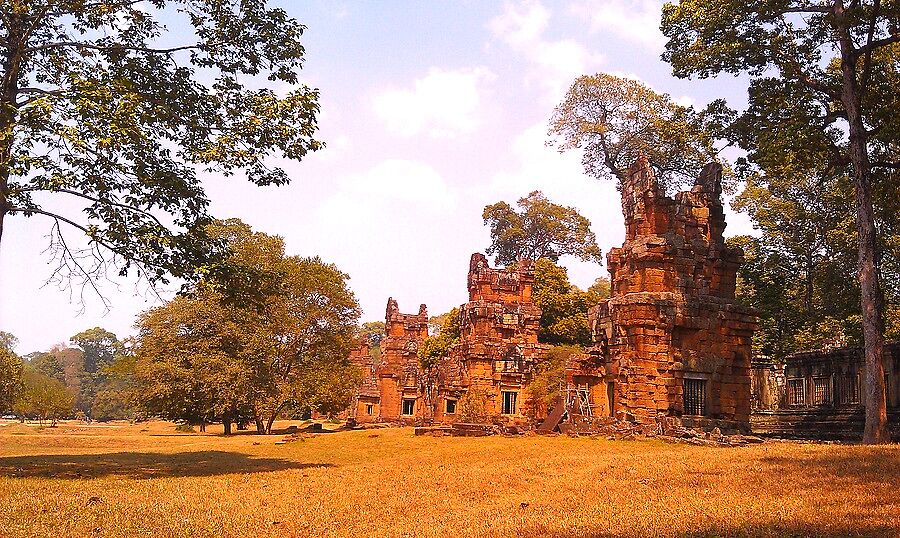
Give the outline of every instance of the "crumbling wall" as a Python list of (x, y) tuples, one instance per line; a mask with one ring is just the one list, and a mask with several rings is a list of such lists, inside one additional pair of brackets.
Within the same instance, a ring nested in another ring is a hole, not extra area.
[(375, 361), (371, 353), (371, 348), (368, 335), (359, 338), (358, 346), (350, 352), (349, 360), (358, 370), (359, 375), (361, 376), (360, 383), (349, 411), (349, 416), (358, 423), (368, 423), (376, 420), (380, 412), (380, 396), (378, 382), (378, 374)]
[(625, 218), (626, 238), (622, 247), (611, 249), (607, 257), (611, 283), (611, 298), (594, 309), (590, 315), (595, 346), (591, 353), (603, 367), (601, 374), (610, 387), (612, 411), (619, 418), (647, 423), (655, 421), (658, 414), (683, 417), (703, 426), (714, 423), (742, 427), (749, 423), (751, 338), (758, 324), (754, 311), (735, 303), (736, 272), (742, 260), (742, 251), (726, 247), (723, 236), (725, 221), (721, 198), (721, 167), (713, 162), (705, 167), (691, 190), (667, 198), (661, 190), (646, 158), (641, 158), (632, 165), (622, 186), (622, 207)]
[[(469, 412), (470, 418), (480, 415), (484, 418), (504, 418), (510, 421), (522, 420), (529, 405), (523, 388), (530, 382), (536, 364), (546, 357), (548, 346), (538, 343), (537, 334), (539, 329), (541, 312), (532, 299), (534, 275), (531, 263), (524, 259), (514, 270), (491, 268), (484, 254), (476, 253), (471, 256), (468, 277), (469, 301), (460, 307), (460, 341), (451, 350), (448, 357), (438, 363), (436, 375), (439, 400), (436, 404), (435, 420), (453, 422)], [(456, 412), (450, 415), (446, 412), (448, 398), (458, 402)], [(504, 410), (504, 397), (508, 406)]]
[[(803, 352), (786, 357), (782, 365), (754, 364), (754, 380), (774, 370), (782, 372), (780, 383), (766, 388), (762, 383), (754, 383), (752, 425), (754, 432), (786, 437), (821, 439), (854, 440), (862, 437), (865, 415), (865, 365), (863, 349), (854, 347), (844, 347), (835, 349)], [(894, 440), (900, 440), (900, 342), (885, 344), (884, 362), (889, 429)], [(767, 389), (776, 393), (767, 400), (764, 394)]]

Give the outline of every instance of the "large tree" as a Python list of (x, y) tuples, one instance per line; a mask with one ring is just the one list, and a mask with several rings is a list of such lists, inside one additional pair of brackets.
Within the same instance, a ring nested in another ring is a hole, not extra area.
[(13, 408), (20, 417), (36, 419), (42, 423), (49, 420), (53, 426), (58, 419), (72, 415), (75, 398), (71, 391), (61, 382), (30, 368), (25, 367), (22, 377), (22, 387)]
[(518, 200), (519, 211), (503, 201), (485, 207), (483, 213), (484, 223), (490, 226), (492, 244), (487, 249), (487, 254), (495, 256), (495, 263), (508, 266), (524, 259), (531, 260), (546, 258), (555, 262), (563, 255), (571, 255), (586, 261), (602, 262), (601, 251), (597, 245), (595, 235), (590, 228), (590, 221), (573, 208), (553, 203), (537, 190)]
[(682, 183), (693, 182), (705, 164), (716, 158), (717, 153), (710, 127), (719, 119), (718, 102), (702, 113), (676, 103), (666, 94), (659, 94), (638, 80), (599, 73), (591, 76), (582, 76), (576, 79), (563, 100), (555, 109), (551, 119), (549, 133), (551, 140), (561, 151), (579, 149), (583, 151), (583, 164), (586, 173), (592, 177), (624, 181), (627, 170), (640, 155), (646, 156), (662, 185), (670, 190)]
[[(0, 341), (0, 414), (10, 410), (18, 397), (22, 387), (22, 371), (23, 367), (22, 362), (14, 353), (11, 346), (7, 345), (5, 341)], [(14, 339), (10, 333), (1, 333), (4, 337), (8, 335)]]
[(211, 227), (210, 235), (226, 238), (232, 253), (231, 262), (245, 279), (224, 289), (220, 281), (201, 281), (191, 293), (144, 314), (139, 323), (140, 332), (136, 348), (138, 385), (149, 411), (168, 416), (183, 414), (183, 418), (197, 420), (223, 419), (227, 423), (241, 415), (255, 419), (260, 432), (269, 433), (276, 418), (313, 409), (329, 410), (348, 403), (352, 394), (346, 381), (352, 374), (347, 357), (356, 340), (359, 307), (347, 284), (347, 275), (319, 259), (285, 256), (282, 238), (252, 232), (248, 226), (238, 221), (227, 221)]
[(0, 239), (6, 216), (41, 217), (50, 220), (50, 249), (57, 263), (52, 277), (68, 285), (73, 277), (90, 287), (113, 266), (123, 275), (132, 270), (152, 283), (172, 276), (192, 280), (199, 268), (221, 258), (220, 245), (205, 235), (208, 203), (200, 178), (200, 174), (242, 175), (257, 185), (282, 185), (290, 180), (283, 170), (268, 165), (270, 155), (298, 159), (322, 146), (315, 138), (318, 91), (298, 83), (298, 71), (303, 62), (302, 25), (261, 0), (30, 0), (3, 2), (0, 13), (3, 36), (0, 45)]
[(883, 299), (880, 279), (873, 194), (879, 181), (897, 183), (896, 171), (900, 168), (900, 117), (896, 113), (900, 100), (897, 90), (900, 35), (900, 3), (880, 0), (784, 0), (780, 2), (723, 0), (686, 0), (663, 7), (662, 31), (669, 38), (663, 58), (671, 64), (677, 77), (712, 76), (721, 73), (749, 73), (752, 79), (749, 95), (750, 107), (773, 112), (756, 116), (762, 120), (751, 126), (757, 134), (750, 159), (762, 162), (773, 162), (789, 154), (825, 155), (830, 168), (846, 170), (852, 180), (858, 244), (857, 260), (866, 366), (866, 423), (863, 442), (876, 443), (888, 441), (883, 359)]
[(96, 373), (113, 362), (123, 351), (123, 346), (115, 334), (100, 327), (96, 327), (81, 332), (70, 337), (70, 343), (76, 345), (83, 351), (84, 363), (84, 371), (91, 373)]
[(587, 347), (591, 345), (591, 335), (588, 319), (588, 310), (609, 296), (608, 279), (599, 279), (585, 292), (569, 282), (567, 270), (548, 259), (543, 258), (536, 261), (534, 265), (535, 277), (533, 296), (535, 305), (541, 308), (542, 312), (538, 337), (540, 342), (556, 345), (573, 345)]

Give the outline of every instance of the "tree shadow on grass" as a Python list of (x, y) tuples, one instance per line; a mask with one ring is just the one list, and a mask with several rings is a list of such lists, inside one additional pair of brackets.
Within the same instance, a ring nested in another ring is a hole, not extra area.
[(232, 474), (261, 473), (293, 469), (326, 468), (335, 465), (324, 463), (304, 463), (275, 458), (260, 458), (241, 453), (220, 451), (201, 451), (168, 454), (156, 453), (127, 452), (80, 455), (47, 455), (0, 457), (0, 477), (75, 479), (87, 479), (117, 476), (141, 479), (167, 477), (199, 477)]
[(868, 447), (864, 450), (847, 447), (847, 450), (810, 453), (806, 454), (794, 454), (790, 456), (771, 456), (762, 458), (761, 462), (774, 469), (779, 475), (792, 477), (793, 481), (808, 482), (837, 481), (847, 484), (882, 485), (900, 485), (900, 451), (893, 447)]
[[(723, 536), (749, 538), (794, 537), (843, 538), (847, 537), (880, 538), (897, 535), (898, 527), (878, 526), (857, 526), (846, 524), (835, 524), (826, 529), (813, 525), (798, 523), (766, 523), (743, 526), (715, 525), (693, 531), (673, 533), (667, 532), (658, 536), (670, 536), (674, 538), (710, 538)], [(610, 533), (606, 532), (592, 533), (588, 531), (579, 532), (568, 529), (552, 528), (546, 525), (526, 526), (518, 532), (518, 536), (537, 536), (549, 538), (568, 538), (572, 536), (582, 536), (588, 538), (627, 538), (646, 535), (632, 530)]]

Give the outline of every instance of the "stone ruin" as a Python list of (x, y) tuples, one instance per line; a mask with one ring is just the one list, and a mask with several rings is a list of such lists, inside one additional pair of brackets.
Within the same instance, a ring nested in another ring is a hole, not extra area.
[(351, 408), (351, 417), (358, 423), (381, 421), (413, 421), (426, 415), (421, 399), (427, 384), (426, 376), (419, 366), (418, 351), (423, 341), (428, 335), (428, 315), (426, 305), (422, 304), (417, 314), (402, 314), (394, 298), (388, 298), (385, 317), (385, 333), (380, 342), (380, 360), (371, 356), (368, 339), (362, 338), (358, 349), (353, 351), (349, 359), (361, 369), (363, 378)]
[(359, 423), (381, 421), (416, 423), (452, 423), (464, 418), (493, 422), (526, 422), (530, 405), (522, 390), (529, 383), (536, 364), (544, 358), (549, 346), (536, 342), (541, 312), (533, 303), (531, 295), (534, 276), (530, 263), (524, 262), (515, 270), (491, 269), (484, 255), (477, 253), (471, 257), (468, 279), (469, 301), (460, 307), (460, 341), (431, 369), (423, 371), (418, 360), (418, 350), (428, 333), (427, 307), (422, 305), (418, 314), (400, 314), (395, 300), (389, 298), (386, 316), (386, 331), (381, 343), (381, 357), (378, 362), (371, 358), (368, 342), (361, 341), (360, 346), (351, 356), (351, 361), (362, 370), (364, 378), (357, 392), (350, 414)]
[[(858, 440), (863, 434), (865, 418), (865, 362), (863, 349), (855, 347), (842, 347), (832, 349), (807, 351), (788, 356), (781, 365), (764, 357), (755, 359), (751, 369), (752, 407), (751, 421), (754, 432), (781, 437), (824, 440)], [(900, 441), (900, 341), (885, 344), (884, 361), (888, 427), (893, 440)]]
[(723, 235), (725, 220), (721, 197), (721, 166), (712, 162), (704, 168), (692, 189), (670, 198), (664, 195), (646, 158), (640, 158), (629, 170), (621, 192), (626, 231), (624, 246), (612, 249), (607, 255), (612, 297), (589, 312), (594, 344), (586, 358), (569, 370), (572, 383), (590, 391), (602, 414), (637, 423), (654, 423), (660, 416), (680, 417), (684, 424), (703, 428), (720, 427), (747, 431), (750, 417), (750, 377), (751, 341), (758, 322), (753, 310), (735, 303), (736, 272), (742, 261), (742, 250), (726, 247)]
[[(735, 303), (736, 272), (742, 260), (742, 251), (726, 247), (723, 236), (725, 221), (721, 197), (721, 166), (707, 164), (691, 190), (665, 197), (646, 158), (639, 158), (630, 169), (621, 190), (627, 238), (621, 248), (612, 249), (607, 257), (612, 288), (611, 297), (589, 312), (594, 345), (567, 365), (565, 396), (545, 423), (558, 424), (566, 414), (569, 420), (607, 418), (621, 423), (644, 424), (674, 423), (697, 428), (747, 431), (750, 418), (750, 379), (751, 339), (758, 322), (754, 311)], [(533, 270), (527, 260), (513, 270), (491, 268), (483, 254), (472, 254), (468, 278), (469, 301), (460, 307), (460, 341), (428, 373), (420, 369), (416, 352), (427, 334), (427, 315), (423, 304), (418, 315), (399, 314), (396, 303), (389, 299), (380, 363), (369, 363), (360, 348), (358, 362), (368, 370), (353, 410), (359, 423), (367, 420), (449, 423), (477, 418), (481, 421), (534, 424), (540, 413), (525, 391), (537, 365), (546, 358), (549, 347), (537, 342), (541, 310), (532, 303)]]
[(434, 419), (440, 422), (453, 422), (463, 415), (467, 418), (494, 419), (503, 418), (508, 422), (521, 422), (530, 414), (531, 406), (523, 390), (531, 380), (536, 364), (545, 358), (549, 346), (537, 343), (541, 312), (532, 299), (534, 275), (531, 263), (522, 261), (515, 270), (492, 269), (484, 255), (477, 253), (471, 256), (468, 278), (469, 301), (460, 307), (460, 341), (451, 349), (448, 357), (439, 362), (435, 370), (436, 402)]

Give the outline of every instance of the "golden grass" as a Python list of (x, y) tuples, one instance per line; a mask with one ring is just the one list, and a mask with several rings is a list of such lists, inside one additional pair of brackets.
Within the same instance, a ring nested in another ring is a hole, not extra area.
[(442, 438), (414, 437), (410, 428), (327, 433), (279, 446), (276, 437), (175, 434), (172, 424), (153, 423), (112, 428), (88, 428), (65, 424), (49, 430), (18, 425), (0, 426), (0, 536), (18, 537), (409, 536), (900, 536), (900, 448), (772, 443), (745, 448), (721, 449), (643, 441), (617, 442), (589, 438), (541, 437)]

